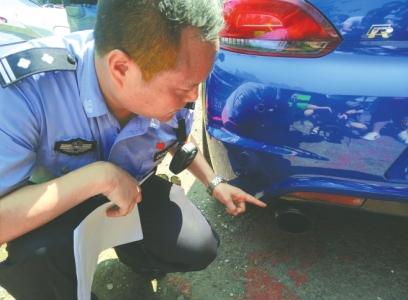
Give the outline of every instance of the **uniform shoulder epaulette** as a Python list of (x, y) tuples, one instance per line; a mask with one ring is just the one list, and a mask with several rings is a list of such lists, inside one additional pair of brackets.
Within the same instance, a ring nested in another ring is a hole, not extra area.
[(77, 63), (74, 56), (70, 54), (68, 50), (64, 48), (52, 48), (44, 47), (42, 48), (33, 48), (10, 54), (4, 57), (0, 58), (0, 83), (3, 88), (13, 84), (26, 77), (39, 73), (51, 71), (73, 71), (76, 69)]

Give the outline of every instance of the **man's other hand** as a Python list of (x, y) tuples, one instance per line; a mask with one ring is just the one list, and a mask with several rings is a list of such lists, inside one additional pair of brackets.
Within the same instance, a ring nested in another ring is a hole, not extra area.
[(130, 213), (133, 209), (135, 205), (141, 201), (141, 189), (139, 184), (137, 180), (135, 179), (128, 173), (122, 169), (110, 163), (107, 167), (107, 173), (110, 178), (111, 186), (110, 184), (110, 189), (103, 194), (115, 205), (110, 206), (106, 212), (107, 216), (112, 217), (116, 217), (125, 216)]

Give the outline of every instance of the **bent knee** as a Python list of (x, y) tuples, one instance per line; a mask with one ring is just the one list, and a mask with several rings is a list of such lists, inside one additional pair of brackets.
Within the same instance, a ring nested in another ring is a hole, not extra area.
[(198, 255), (196, 261), (193, 261), (191, 265), (191, 271), (197, 271), (202, 270), (208, 267), (215, 259), (217, 255), (217, 248), (215, 249), (211, 249), (211, 251), (207, 251), (200, 253), (199, 257)]
[(209, 234), (207, 235), (194, 237), (187, 241), (183, 241), (183, 243), (180, 243), (184, 251), (185, 255), (183, 255), (183, 258), (185, 265), (189, 266), (191, 271), (196, 271), (204, 269), (213, 262), (217, 255), (218, 246), (219, 242), (217, 236), (213, 234)]

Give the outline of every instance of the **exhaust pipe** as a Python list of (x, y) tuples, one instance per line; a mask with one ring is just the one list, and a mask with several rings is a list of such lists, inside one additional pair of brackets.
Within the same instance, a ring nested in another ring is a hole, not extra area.
[(275, 220), (277, 224), (280, 229), (292, 233), (302, 233), (310, 229), (312, 223), (308, 216), (305, 215), (300, 209), (293, 207), (285, 207), (275, 211)]

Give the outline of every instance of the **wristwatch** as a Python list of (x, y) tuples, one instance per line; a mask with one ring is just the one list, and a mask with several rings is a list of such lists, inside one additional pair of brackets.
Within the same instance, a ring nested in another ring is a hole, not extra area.
[(207, 187), (207, 193), (211, 196), (213, 195), (213, 191), (215, 187), (221, 183), (226, 183), (227, 181), (226, 179), (221, 176), (216, 175), (211, 181), (210, 181)]

